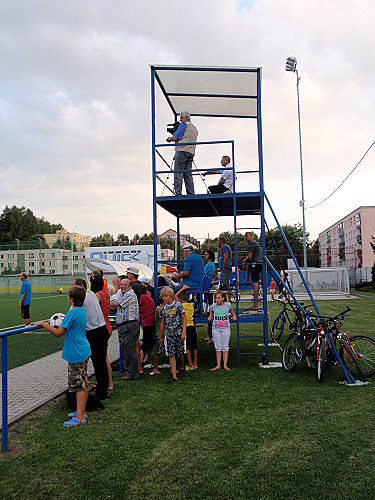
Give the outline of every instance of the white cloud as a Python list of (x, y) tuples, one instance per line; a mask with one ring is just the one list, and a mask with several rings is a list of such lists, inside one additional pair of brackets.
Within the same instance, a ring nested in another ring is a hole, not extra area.
[[(263, 66), (263, 129), (266, 190), (280, 220), (293, 223), (300, 221), (300, 176), (295, 75), (284, 71), (286, 57), (296, 55), (300, 74), (301, 112), (306, 205), (310, 206), (333, 190), (357, 162), (373, 139), (374, 93), (375, 69), (373, 64), (375, 48), (372, 22), (375, 16), (375, 5), (370, 1), (318, 2), (281, 0), (230, 1), (196, 0), (171, 8), (170, 2), (141, 0), (132, 4), (118, 0), (103, 2), (98, 0), (21, 2), (3, 1), (0, 41), (3, 57), (1, 75), (0, 125), (3, 131), (0, 140), (0, 198), (3, 204), (26, 205), (39, 215), (70, 228), (77, 224), (81, 232), (94, 235), (104, 232), (133, 234), (152, 231), (150, 119), (150, 63), (169, 64)], [(374, 155), (372, 151), (347, 184), (319, 211), (307, 211), (307, 229), (313, 236), (361, 204), (375, 204), (369, 188), (374, 182)], [(253, 125), (223, 121), (198, 120), (201, 139), (236, 139), (236, 162), (240, 166), (254, 163), (256, 145), (250, 134)], [(182, 230), (200, 237), (207, 236), (207, 221), (183, 221)], [(165, 140), (165, 124), (171, 116), (160, 108), (161, 114), (157, 126), (158, 140)], [(197, 153), (197, 165), (215, 165), (215, 152)], [(210, 221), (212, 234), (231, 227), (231, 221)], [(174, 220), (161, 210), (158, 223), (160, 230), (172, 226)]]

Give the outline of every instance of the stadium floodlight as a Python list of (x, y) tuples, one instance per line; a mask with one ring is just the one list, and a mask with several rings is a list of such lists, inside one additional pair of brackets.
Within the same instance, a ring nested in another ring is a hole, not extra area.
[(294, 72), (296, 71), (297, 61), (295, 57), (291, 56), (292, 57), (288, 57), (286, 61), (286, 65), (285, 69), (286, 71), (290, 71)]
[(303, 180), (303, 170), (302, 151), (301, 128), (300, 108), (299, 89), (299, 84), (300, 78), (298, 74), (297, 65), (297, 59), (292, 56), (287, 58), (286, 63), (285, 70), (288, 71), (295, 72), (297, 80), (297, 92), (298, 114), (299, 135), (300, 155), (301, 184), (302, 198), (300, 202), (300, 206), (302, 207), (303, 229), (303, 250), (304, 264), (304, 268), (307, 269), (307, 253), (306, 236), (305, 213), (304, 185)]

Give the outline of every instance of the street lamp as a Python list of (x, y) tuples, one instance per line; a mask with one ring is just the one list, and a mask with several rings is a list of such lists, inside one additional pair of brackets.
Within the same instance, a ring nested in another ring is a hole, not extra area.
[(306, 237), (305, 214), (304, 184), (303, 181), (303, 169), (302, 152), (301, 129), (300, 108), (299, 89), (299, 85), (300, 77), (298, 76), (297, 63), (297, 59), (294, 57), (288, 57), (286, 61), (286, 65), (285, 70), (296, 73), (297, 85), (297, 92), (298, 114), (299, 135), (300, 155), (301, 184), (302, 201), (301, 199), (300, 204), (301, 208), (302, 207), (303, 227), (303, 247), (304, 267), (306, 270), (307, 266), (307, 256)]

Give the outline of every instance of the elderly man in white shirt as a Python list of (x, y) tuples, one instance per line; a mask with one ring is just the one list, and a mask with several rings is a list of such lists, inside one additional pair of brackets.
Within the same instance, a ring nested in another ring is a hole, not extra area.
[(83, 306), (86, 312), (87, 317), (86, 330), (86, 337), (89, 342), (91, 349), (91, 357), (95, 373), (97, 383), (96, 388), (96, 395), (102, 400), (108, 398), (108, 388), (109, 382), (106, 358), (109, 335), (105, 322), (104, 317), (95, 293), (88, 291), (86, 281), (82, 279), (78, 279), (74, 281), (76, 285), (81, 286), (86, 290), (86, 297)]
[(208, 189), (209, 193), (214, 194), (224, 193), (231, 190), (233, 185), (233, 172), (232, 168), (230, 164), (230, 156), (223, 156), (221, 160), (221, 165), (225, 168), (222, 170), (217, 170), (205, 173), (204, 175), (212, 174), (215, 173), (219, 173), (221, 176), (219, 180), (217, 185), (209, 186)]

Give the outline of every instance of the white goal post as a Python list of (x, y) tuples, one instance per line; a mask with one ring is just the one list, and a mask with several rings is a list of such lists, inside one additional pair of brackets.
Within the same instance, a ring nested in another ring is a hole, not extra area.
[[(346, 268), (308, 268), (307, 270), (301, 269), (304, 278), (308, 285), (310, 290), (313, 295), (326, 295), (349, 296), (349, 280), (348, 273)], [(292, 291), (295, 295), (307, 294), (305, 287), (297, 270), (293, 269), (288, 269)]]

